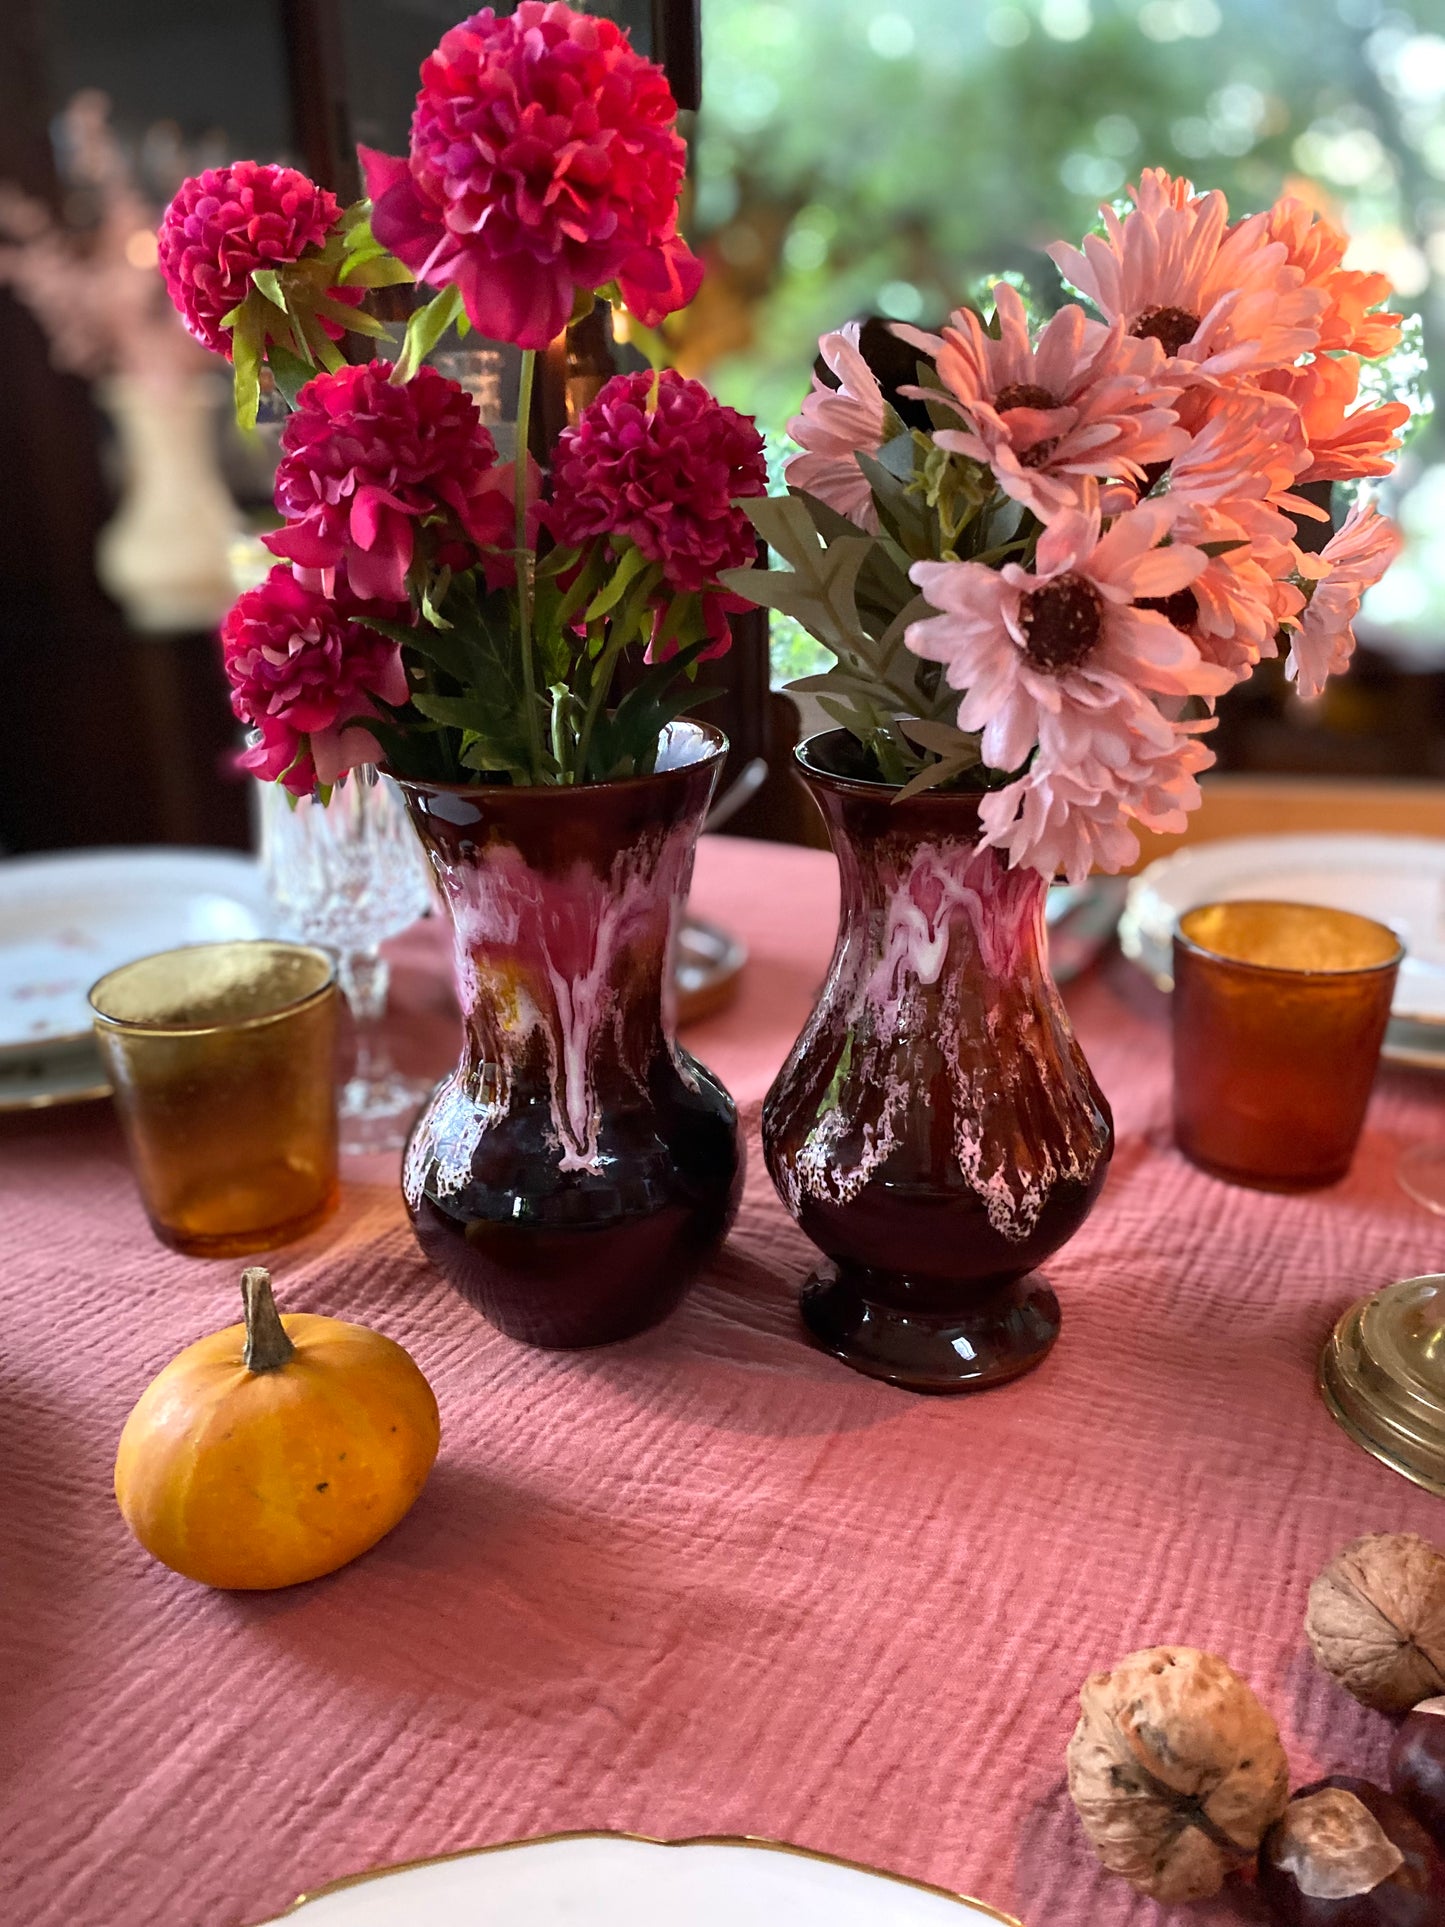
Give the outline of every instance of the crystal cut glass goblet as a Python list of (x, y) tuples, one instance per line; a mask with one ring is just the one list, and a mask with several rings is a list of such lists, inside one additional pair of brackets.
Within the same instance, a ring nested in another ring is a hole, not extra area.
[(432, 1085), (397, 1072), (382, 1027), (389, 984), (389, 966), (380, 954), (380, 943), (407, 928), (432, 906), (432, 890), (422, 850), (393, 782), (368, 765), (353, 771), (332, 790), (328, 800), (291, 798), (280, 784), (258, 783), (263, 868), (273, 911), (284, 935), (323, 946), (337, 957), (337, 980), (355, 1019), (355, 1062), (339, 1098), (341, 1151), (361, 1155), (400, 1149)]

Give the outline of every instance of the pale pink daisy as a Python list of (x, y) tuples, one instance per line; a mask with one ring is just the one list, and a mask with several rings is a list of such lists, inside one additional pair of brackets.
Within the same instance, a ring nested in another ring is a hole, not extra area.
[(1165, 461), (1184, 447), (1186, 438), (1170, 405), (1179, 385), (1164, 379), (1164, 352), (1157, 342), (1130, 338), (1120, 321), (1105, 328), (1073, 303), (1057, 312), (1033, 342), (1022, 298), (1010, 284), (994, 287), (997, 339), (969, 309), (955, 313), (940, 337), (894, 323), (894, 332), (932, 357), (948, 393), (907, 387), (902, 392), (956, 408), (967, 428), (934, 430), (935, 445), (988, 466), (1006, 493), (1046, 520), (1075, 504), (1083, 476), (1143, 479), (1146, 467)]
[(1159, 340), (1177, 371), (1189, 378), (1239, 376), (1289, 364), (1315, 347), (1327, 299), (1322, 290), (1305, 285), (1304, 270), (1290, 263), (1284, 242), (1270, 239), (1265, 214), (1255, 215), (1229, 228), (1227, 200), (1219, 190), (1195, 196), (1187, 183), (1151, 168), (1131, 192), (1136, 206), (1122, 218), (1110, 208), (1102, 209), (1108, 235), (1089, 235), (1080, 250), (1060, 243), (1048, 250), (1065, 277), (1085, 294), (1109, 321), (1120, 320), (1131, 335)]
[(1049, 879), (1061, 875), (1076, 884), (1095, 870), (1118, 871), (1139, 857), (1138, 825), (1162, 833), (1177, 833), (1201, 799), (1196, 776), (1214, 760), (1197, 735), (1213, 721), (1173, 725), (1155, 706), (1136, 694), (1097, 718), (1097, 752), (1081, 760), (1048, 718), (1039, 750), (1025, 775), (980, 800), (983, 841), (1008, 853), (1012, 866), (1032, 868)]
[(788, 423), (788, 433), (805, 453), (792, 457), (783, 471), (788, 486), (810, 493), (869, 532), (877, 532), (878, 520), (870, 485), (855, 457), (860, 450), (872, 455), (901, 427), (859, 348), (861, 324), (856, 321), (819, 339), (820, 356), (839, 382), (834, 388), (815, 373), (813, 387), (799, 414)]
[(1302, 697), (1318, 697), (1330, 676), (1347, 668), (1355, 646), (1354, 626), (1365, 592), (1379, 581), (1403, 545), (1398, 529), (1371, 505), (1357, 505), (1318, 557), (1301, 557), (1302, 571), (1314, 583), (1291, 644), (1287, 670)]
[(995, 770), (1016, 770), (1039, 741), (1044, 717), (1054, 717), (1068, 736), (1074, 758), (1086, 754), (1099, 717), (1139, 690), (1176, 697), (1217, 695), (1232, 684), (1232, 675), (1205, 661), (1196, 645), (1146, 602), (1176, 595), (1200, 575), (1208, 557), (1188, 544), (1161, 545), (1170, 528), (1171, 510), (1161, 501), (1147, 501), (1101, 528), (1097, 485), (1086, 479), (1082, 505), (1059, 516), (1040, 536), (1033, 571), (1011, 563), (998, 570), (976, 562), (915, 562), (910, 576), (939, 614), (910, 624), (904, 642), (914, 654), (943, 663), (948, 686), (965, 692), (958, 713), (959, 729), (982, 732), (982, 756)]

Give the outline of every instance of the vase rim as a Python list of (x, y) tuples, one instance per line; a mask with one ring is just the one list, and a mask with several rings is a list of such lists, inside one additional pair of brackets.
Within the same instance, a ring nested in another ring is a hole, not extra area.
[(918, 806), (968, 807), (976, 812), (983, 793), (929, 789), (899, 801), (901, 785), (872, 778), (838, 773), (819, 757), (825, 746), (835, 746), (844, 741), (857, 742), (851, 731), (840, 727), (813, 734), (795, 746), (793, 757), (800, 771), (808, 782), (843, 796), (865, 797), (879, 801), (893, 799), (893, 806), (908, 809)]
[(643, 775), (606, 779), (588, 784), (504, 784), (484, 781), (458, 782), (402, 776), (383, 763), (382, 769), (400, 788), (426, 794), (436, 793), (470, 796), (480, 792), (505, 796), (568, 799), (600, 791), (613, 794), (681, 777), (725, 758), (730, 745), (724, 732), (711, 723), (685, 716), (667, 724), (662, 732), (665, 747), (671, 744), (674, 731), (696, 732), (699, 753)]

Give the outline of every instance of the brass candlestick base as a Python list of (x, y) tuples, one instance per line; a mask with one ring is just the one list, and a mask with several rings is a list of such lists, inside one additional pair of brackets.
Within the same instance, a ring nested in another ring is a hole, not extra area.
[(1445, 1497), (1445, 1275), (1430, 1275), (1403, 1280), (1353, 1305), (1338, 1321), (1323, 1351), (1318, 1378), (1327, 1407), (1346, 1432), (1374, 1456), (1419, 1485)]

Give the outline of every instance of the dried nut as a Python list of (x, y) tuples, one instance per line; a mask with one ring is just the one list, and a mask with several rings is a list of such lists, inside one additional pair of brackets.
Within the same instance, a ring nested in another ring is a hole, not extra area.
[(1214, 1895), (1230, 1871), (1247, 1863), (1257, 1852), (1262, 1835), (1284, 1810), (1288, 1795), (1288, 1765), (1274, 1721), (1247, 1684), (1219, 1657), (1193, 1649), (1161, 1647), (1130, 1654), (1110, 1672), (1092, 1675), (1081, 1690), (1082, 1715), (1068, 1749), (1069, 1790), (1086, 1832), (1105, 1867), (1160, 1901), (1194, 1900)]
[(1259, 1887), (1273, 1920), (1283, 1927), (1439, 1927), (1445, 1916), (1445, 1866), (1428, 1834), (1390, 1793), (1370, 1782), (1345, 1776), (1334, 1776), (1296, 1792), (1281, 1819), (1268, 1831), (1259, 1856)]
[(1346, 1548), (1311, 1585), (1305, 1630), (1318, 1663), (1364, 1704), (1384, 1711), (1406, 1710), (1426, 1698), (1445, 1693), (1445, 1552), (1414, 1534), (1388, 1534), (1363, 1538)]
[(1423, 1701), (1405, 1719), (1396, 1733), (1390, 1756), (1390, 1782), (1392, 1791), (1432, 1836), (1438, 1846), (1445, 1850), (1445, 1697)]

